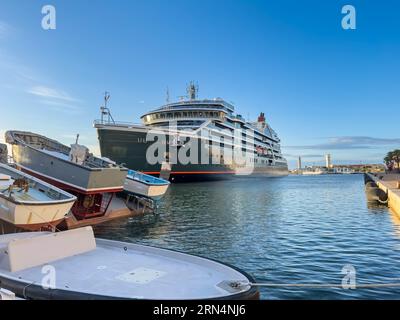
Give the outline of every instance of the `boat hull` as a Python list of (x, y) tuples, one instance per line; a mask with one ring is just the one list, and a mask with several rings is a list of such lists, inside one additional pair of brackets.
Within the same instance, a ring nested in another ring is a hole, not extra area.
[(55, 226), (61, 222), (64, 217), (69, 211), (74, 203), (74, 201), (57, 204), (42, 205), (40, 204), (36, 205), (16, 204), (9, 201), (3, 198), (0, 198), (0, 219), (12, 224), (20, 228), (28, 230), (40, 230), (42, 227)]
[[(156, 176), (162, 176), (162, 164), (158, 163), (153, 165), (148, 162), (146, 158), (147, 149), (155, 142), (150, 141), (146, 141), (146, 136), (149, 129), (145, 127), (131, 128), (128, 129), (105, 126), (98, 126), (97, 129), (100, 148), (102, 156), (113, 160), (128, 167), (144, 173)], [(271, 177), (284, 176), (288, 175), (288, 169), (287, 165), (280, 166), (274, 165), (261, 164), (246, 168), (248, 170), (243, 170), (230, 164), (220, 163), (213, 163), (212, 158), (209, 158), (208, 164), (196, 163), (183, 164), (178, 162), (171, 165), (169, 176), (169, 180), (175, 182), (214, 180), (230, 179), (239, 176), (258, 176)], [(207, 152), (202, 144), (198, 142), (198, 154), (203, 154)]]
[(63, 185), (63, 189), (84, 193), (103, 192), (117, 192), (122, 190), (122, 185), (128, 171), (112, 168), (103, 168), (99, 170), (94, 169), (90, 170), (85, 167), (77, 165), (71, 162), (60, 159), (44, 153), (28, 146), (24, 146), (16, 144), (12, 146), (13, 157), (15, 162), (25, 171), (35, 176), (40, 175), (41, 179), (56, 181)]
[[(32, 231), (47, 229), (52, 229), (59, 224), (70, 210), (76, 201), (76, 197), (51, 185), (6, 165), (0, 165), (0, 171), (3, 175), (2, 184), (2, 189), (0, 192), (0, 220), (7, 224), (9, 224), (21, 229)], [(18, 186), (18, 181), (26, 183), (26, 187)]]
[[(5, 256), (4, 250), (0, 250), (0, 280), (2, 287), (13, 292), (18, 296), (27, 299), (45, 300), (49, 299), (130, 299), (163, 300), (242, 299), (259, 299), (258, 287), (247, 285), (256, 282), (251, 276), (236, 268), (214, 260), (170, 250), (102, 239), (91, 240), (87, 235), (89, 231), (82, 228), (69, 234), (63, 232), (58, 234), (11, 234), (0, 237), (0, 247), (13, 251), (15, 255)], [(42, 265), (49, 262), (58, 272), (55, 287), (45, 289), (41, 284), (43, 278)], [(39, 249), (44, 247), (48, 250), (31, 258), (25, 254)], [(64, 246), (67, 253), (57, 251), (57, 246)], [(231, 282), (244, 284), (239, 287), (226, 285)]]
[(153, 185), (144, 183), (138, 180), (136, 180), (132, 178), (128, 178), (125, 180), (124, 187), (124, 191), (127, 193), (133, 194), (146, 197), (155, 200), (160, 200), (166, 192), (169, 186), (169, 184), (159, 185)]

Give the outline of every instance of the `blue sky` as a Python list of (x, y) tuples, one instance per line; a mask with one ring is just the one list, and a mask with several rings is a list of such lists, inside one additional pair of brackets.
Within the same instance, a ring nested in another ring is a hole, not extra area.
[[(255, 119), (260, 110), (265, 112), (267, 120), (281, 137), (283, 150), (293, 168), (296, 156), (301, 155), (305, 164), (323, 164), (323, 155), (331, 152), (334, 163), (380, 162), (388, 150), (400, 147), (399, 121), (400, 117), (400, 5), (395, 1), (306, 1), (172, 0), (66, 1), (2, 0), (0, 6), (0, 136), (6, 129), (20, 129), (38, 132), (70, 144), (78, 132), (81, 136), (81, 142), (98, 151), (96, 132), (92, 127), (92, 121), (97, 118), (104, 90), (111, 91), (110, 105), (116, 120), (138, 122), (141, 114), (164, 103), (167, 85), (172, 99), (184, 94), (186, 85), (191, 79), (199, 83), (201, 98), (221, 97), (233, 102), (241, 115)], [(57, 15), (57, 29), (45, 31), (41, 27), (41, 7), (47, 4), (55, 5)], [(343, 30), (341, 26), (341, 7), (350, 3), (356, 8), (357, 30)]]

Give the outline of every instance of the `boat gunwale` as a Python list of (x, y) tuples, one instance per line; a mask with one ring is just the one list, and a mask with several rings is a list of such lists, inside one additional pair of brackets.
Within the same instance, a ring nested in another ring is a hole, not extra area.
[(73, 195), (57, 187), (35, 177), (23, 172), (4, 164), (0, 164), (0, 168), (3, 168), (30, 180), (34, 181), (39, 184), (50, 189), (55, 191), (67, 197), (66, 199), (53, 200), (47, 201), (39, 201), (41, 200), (34, 201), (30, 201), (18, 200), (14, 198), (8, 197), (0, 191), (0, 197), (8, 201), (18, 205), (34, 205), (32, 206), (41, 205), (54, 205), (67, 203), (74, 202), (78, 199)]
[[(39, 137), (68, 148), (69, 147), (57, 141), (35, 133), (30, 132), (16, 131), (7, 131), (11, 135), (15, 142), (9, 143), (13, 145), (18, 145), (18, 144), (22, 146), (27, 147), (44, 155), (62, 162), (64, 162), (88, 171), (99, 172), (107, 169), (111, 169), (115, 170), (119, 169), (119, 171), (128, 171), (128, 169), (120, 166), (106, 167), (93, 168), (69, 161), (46, 152), (29, 144), (29, 143), (14, 135), (19, 133)], [(100, 158), (93, 155), (93, 157), (98, 159), (104, 162), (107, 162)]]
[(165, 182), (163, 181), (164, 179), (160, 179), (144, 173), (140, 172), (138, 172), (139, 174), (144, 175), (150, 176), (155, 179), (160, 180), (160, 183), (155, 183), (144, 181), (140, 179), (135, 179), (134, 176), (133, 176), (128, 173), (126, 179), (148, 185), (149, 186), (166, 186), (170, 185), (170, 182), (166, 180), (165, 181)]
[[(20, 277), (3, 275), (0, 268), (0, 285), (4, 288), (12, 291), (17, 295), (25, 299), (39, 299), (43, 300), (47, 299), (60, 300), (147, 300), (151, 301), (158, 299), (144, 298), (117, 297), (115, 296), (101, 295), (76, 291), (55, 288), (55, 289), (43, 288), (42, 285), (27, 281), (22, 280)], [(156, 247), (158, 246), (136, 244), (131, 242), (126, 242), (101, 238), (96, 238), (96, 241), (105, 246), (110, 246), (110, 244), (114, 244), (113, 248), (120, 244), (125, 248), (127, 244), (143, 248), (147, 248), (169, 252), (168, 251), (181, 255), (198, 258), (220, 264), (221, 266), (229, 268), (239, 273), (246, 278), (251, 283), (256, 283), (255, 279), (249, 274), (239, 268), (228, 263), (222, 262), (216, 259), (204, 257), (200, 255), (183, 252), (175, 249)], [(171, 300), (171, 301), (186, 300), (252, 300), (259, 299), (259, 288), (256, 286), (251, 286), (248, 290), (228, 295), (209, 298), (189, 299), (165, 299), (166, 301)]]

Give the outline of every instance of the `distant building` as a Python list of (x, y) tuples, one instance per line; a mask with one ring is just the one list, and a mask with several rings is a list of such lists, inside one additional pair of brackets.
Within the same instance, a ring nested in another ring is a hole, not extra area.
[(302, 168), (302, 161), (300, 155), (298, 158), (298, 163), (297, 164), (298, 170), (301, 170)]
[(332, 165), (331, 156), (330, 154), (326, 154), (325, 157), (326, 164), (326, 168), (330, 169), (330, 168), (334, 167)]
[(346, 165), (335, 165), (335, 171), (338, 172), (343, 171), (347, 171), (351, 170), (355, 173), (372, 172), (377, 173), (386, 171), (385, 170), (385, 166), (382, 164), (350, 164)]

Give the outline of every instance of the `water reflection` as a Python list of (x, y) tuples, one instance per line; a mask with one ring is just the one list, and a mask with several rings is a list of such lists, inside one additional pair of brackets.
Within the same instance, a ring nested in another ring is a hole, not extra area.
[[(278, 282), (282, 283), (308, 282), (341, 283), (342, 278), (341, 269), (346, 264), (351, 264), (356, 268), (358, 282), (383, 281), (387, 278), (400, 278), (400, 230), (399, 219), (395, 219), (385, 206), (375, 205), (366, 201), (362, 175), (325, 175), (321, 176), (292, 176), (274, 179), (243, 179), (205, 183), (181, 184), (172, 185), (161, 205), (159, 216), (149, 216), (114, 222), (95, 228), (98, 236), (170, 248), (217, 259), (237, 266), (252, 274), (259, 281)], [(262, 299), (292, 299), (399, 298), (399, 288), (345, 290), (339, 289), (318, 289), (271, 288), (262, 290)]]

